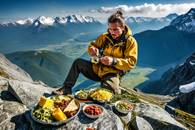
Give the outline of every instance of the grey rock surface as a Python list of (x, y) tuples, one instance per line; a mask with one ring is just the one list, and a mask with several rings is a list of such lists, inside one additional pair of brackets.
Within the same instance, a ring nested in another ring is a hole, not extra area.
[(26, 106), (22, 104), (15, 101), (1, 101), (0, 104), (0, 129), (3, 130), (13, 130), (17, 128), (19, 122), (22, 127), (22, 125), (24, 123), (26, 122), (22, 122), (21, 121), (19, 117), (20, 117), (19, 115), (23, 113), (27, 110)]
[(6, 77), (7, 78), (11, 79), (15, 79), (23, 81), (33, 82), (33, 81), (30, 75), (23, 70), (19, 67), (16, 65), (12, 63), (7, 59), (6, 58), (3, 54), (0, 53), (0, 75), (2, 75)]
[(136, 130), (153, 130), (152, 125), (151, 127), (150, 123), (147, 122), (144, 118), (137, 116), (133, 119), (133, 120), (131, 124), (131, 127)]
[(16, 80), (9, 80), (9, 89), (8, 89), (10, 93), (11, 93), (21, 102), (29, 108), (33, 106), (35, 106), (35, 105), (39, 100), (42, 95), (46, 95), (45, 96), (52, 94), (50, 93), (55, 89), (49, 88), (51, 87), (44, 86), (41, 84), (35, 84), (28, 82), (24, 82)]
[(180, 123), (170, 116), (170, 114), (160, 107), (156, 105), (143, 103), (140, 103), (139, 105), (138, 103), (135, 109), (136, 114), (141, 117), (142, 117), (151, 124), (152, 128), (155, 130), (183, 130), (188, 129), (185, 127)]
[[(112, 121), (116, 121), (120, 118), (114, 116), (114, 113), (110, 112), (106, 115), (94, 125), (92, 119), (90, 124), (89, 122), (86, 123), (85, 117), (82, 117), (82, 113), (73, 120), (71, 125), (65, 125), (57, 127), (45, 126), (35, 122), (31, 118), (29, 112), (29, 108), (33, 107), (39, 100), (42, 95), (49, 96), (54, 89), (45, 85), (44, 83), (40, 82), (34, 82), (27, 73), (22, 70), (10, 62), (2, 55), (0, 55), (0, 72), (4, 72), (0, 74), (0, 130), (12, 130), (17, 129), (21, 130), (32, 129), (61, 129), (80, 129), (94, 126), (98, 126), (98, 129), (107, 129), (107, 127), (104, 127), (105, 123), (103, 125), (100, 123), (102, 120), (106, 120), (106, 123), (111, 124), (108, 119), (114, 118)], [(150, 124), (154, 130), (182, 130), (186, 128), (169, 115), (165, 110), (158, 106), (148, 103), (138, 103), (134, 111), (137, 115), (135, 119), (136, 124), (140, 130), (145, 127), (139, 122), (145, 122), (146, 128), (151, 129)], [(127, 119), (130, 122), (132, 115), (129, 116), (125, 117), (124, 116), (123, 120)], [(116, 122), (112, 122), (112, 124), (121, 124)], [(78, 123), (84, 120), (84, 123)], [(118, 130), (118, 129), (115, 125), (115, 129)]]

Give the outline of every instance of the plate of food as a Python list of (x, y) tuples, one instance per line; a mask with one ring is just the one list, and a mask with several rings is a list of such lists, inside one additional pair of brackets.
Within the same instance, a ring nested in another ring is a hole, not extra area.
[(115, 105), (114, 105), (117, 111), (123, 114), (127, 114), (132, 111), (135, 107), (135, 104), (130, 102), (126, 100), (120, 100), (116, 102)]
[(94, 89), (89, 92), (89, 97), (95, 101), (102, 103), (109, 102), (113, 96), (113, 94), (110, 90), (102, 88), (96, 88), (98, 89)]
[(87, 100), (89, 95), (89, 91), (87, 90), (80, 90), (75, 93), (75, 97), (82, 100)]
[(88, 105), (83, 106), (83, 112), (86, 116), (90, 118), (95, 119), (103, 115), (104, 113), (104, 108), (101, 106), (97, 104), (86, 104)]
[(30, 114), (33, 120), (37, 122), (42, 124), (55, 125), (55, 126), (60, 125), (66, 123), (74, 118), (80, 111), (80, 103), (72, 97), (64, 95), (59, 95), (61, 96), (54, 96), (46, 98), (47, 97), (42, 96), (39, 101), (35, 107), (31, 109), (31, 113)]

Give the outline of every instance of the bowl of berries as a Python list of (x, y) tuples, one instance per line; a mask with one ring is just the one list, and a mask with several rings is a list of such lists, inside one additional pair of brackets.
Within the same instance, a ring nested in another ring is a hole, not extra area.
[(83, 113), (88, 117), (94, 119), (99, 117), (103, 115), (104, 113), (104, 108), (101, 106), (97, 104), (88, 104), (84, 106), (83, 109)]

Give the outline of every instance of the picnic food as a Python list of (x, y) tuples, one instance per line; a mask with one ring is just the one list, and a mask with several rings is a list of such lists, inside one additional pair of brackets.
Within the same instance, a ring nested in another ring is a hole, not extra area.
[(75, 102), (76, 101), (72, 100), (71, 101), (68, 105), (64, 110), (63, 112), (70, 112), (74, 111), (78, 109), (78, 107)]
[(42, 108), (49, 108), (53, 107), (54, 103), (53, 100), (49, 99), (45, 98), (47, 97), (42, 96), (40, 99), (39, 104)]
[(103, 114), (103, 108), (99, 105), (95, 104), (92, 104), (84, 106), (83, 111), (85, 114), (87, 116), (91, 118), (97, 118)]
[(56, 108), (60, 108), (63, 112), (64, 110), (68, 105), (70, 101), (67, 101), (63, 99), (64, 100), (59, 101), (54, 103), (54, 107)]
[(82, 99), (87, 99), (88, 97), (88, 92), (85, 90), (81, 90), (77, 92), (75, 93), (77, 94), (75, 94), (77, 98)]
[(116, 109), (120, 112), (123, 113), (127, 113), (134, 109), (135, 106), (133, 106), (135, 105), (125, 100), (119, 100), (121, 101), (117, 101), (115, 105)]
[(53, 111), (52, 115), (53, 115), (55, 119), (59, 121), (64, 120), (68, 119), (67, 118), (66, 115), (62, 112), (60, 108), (55, 108)]
[(34, 116), (39, 120), (45, 122), (52, 122), (53, 117), (52, 117), (51, 113), (52, 115), (52, 111), (50, 109), (46, 108), (42, 109), (44, 108), (39, 107), (38, 108), (34, 110), (33, 115)]
[(86, 128), (86, 130), (97, 130), (94, 128), (88, 128), (90, 127)]
[(117, 108), (121, 109), (122, 110), (126, 110), (124, 111), (129, 110), (133, 109), (133, 106), (132, 105), (125, 102), (121, 102), (117, 104)]
[(55, 96), (47, 98), (43, 96), (40, 99), (37, 105), (32, 111), (32, 114), (31, 114), (35, 120), (42, 123), (42, 122), (47, 124), (51, 124), (60, 121), (65, 121), (74, 116), (79, 112), (80, 106), (79, 102), (74, 99), (73, 98), (68, 96), (61, 95), (59, 96)]
[(104, 89), (98, 89), (96, 90), (91, 92), (90, 97), (94, 100), (102, 102), (108, 101), (112, 98), (113, 94), (108, 90)]
[(67, 96), (59, 95), (58, 96), (54, 96), (50, 98), (55, 102), (61, 102), (62, 100), (69, 101), (71, 100), (71, 97)]
[(102, 108), (96, 105), (90, 105), (86, 107), (84, 111), (88, 114), (93, 115), (98, 115), (102, 113)]

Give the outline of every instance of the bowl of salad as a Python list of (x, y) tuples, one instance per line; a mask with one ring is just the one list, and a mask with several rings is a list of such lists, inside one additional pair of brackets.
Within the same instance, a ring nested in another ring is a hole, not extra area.
[(75, 96), (77, 99), (86, 100), (88, 99), (89, 92), (86, 90), (80, 90), (76, 92), (75, 95)]
[(118, 112), (123, 114), (127, 114), (132, 111), (135, 107), (135, 104), (130, 102), (126, 100), (120, 100), (115, 103), (115, 107)]
[(84, 106), (83, 109), (83, 113), (88, 117), (94, 119), (99, 117), (103, 115), (104, 113), (104, 108), (101, 106), (97, 104), (88, 104)]

